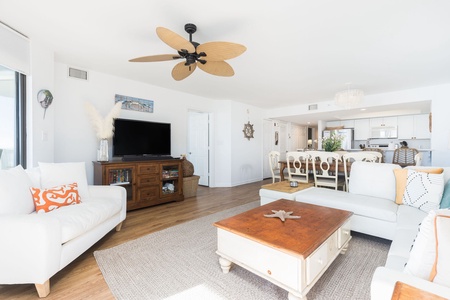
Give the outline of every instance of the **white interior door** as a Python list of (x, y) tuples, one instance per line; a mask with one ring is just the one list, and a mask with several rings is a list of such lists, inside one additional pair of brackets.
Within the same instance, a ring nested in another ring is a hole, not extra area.
[(263, 178), (271, 178), (271, 172), (268, 159), (269, 153), (274, 149), (272, 149), (274, 141), (273, 132), (273, 121), (269, 120), (264, 120), (263, 123)]
[(189, 111), (188, 144), (188, 153), (187, 158), (194, 166), (194, 174), (200, 176), (199, 185), (209, 186), (209, 118), (209, 114), (204, 112), (199, 112)]

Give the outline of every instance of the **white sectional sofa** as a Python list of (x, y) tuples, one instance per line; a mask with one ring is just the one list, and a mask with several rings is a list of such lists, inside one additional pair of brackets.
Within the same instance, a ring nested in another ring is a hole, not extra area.
[[(396, 281), (400, 281), (446, 298), (450, 298), (450, 288), (404, 273), (403, 270), (408, 260), (411, 248), (418, 233), (419, 225), (428, 214), (417, 208), (406, 205), (399, 205), (395, 203), (396, 191), (396, 180), (393, 169), (402, 169), (398, 165), (382, 163), (354, 162), (352, 166), (349, 187), (349, 192), (345, 192), (322, 188), (311, 188), (298, 192), (294, 196), (297, 201), (347, 210), (354, 212), (351, 221), (351, 230), (387, 239), (392, 241), (385, 266), (377, 269), (373, 278), (371, 292), (372, 299), (391, 299)], [(282, 198), (283, 194), (269, 193), (263, 190), (259, 190), (262, 204)], [(450, 177), (450, 168), (444, 168), (444, 182), (448, 181)]]
[[(94, 244), (112, 229), (120, 230), (121, 225), (126, 217), (126, 189), (116, 186), (88, 186), (86, 178), (84, 163), (65, 163), (63, 164), (41, 164), (40, 168), (25, 171), (20, 166), (9, 170), (0, 170), (0, 235), (1, 239), (0, 254), (0, 284), (20, 284), (31, 283), (35, 285), (40, 297), (46, 297), (50, 291), (50, 278), (70, 263)], [(80, 204), (64, 206), (46, 213), (37, 213), (29, 187), (45, 188), (73, 182), (77, 182), (81, 200)]]

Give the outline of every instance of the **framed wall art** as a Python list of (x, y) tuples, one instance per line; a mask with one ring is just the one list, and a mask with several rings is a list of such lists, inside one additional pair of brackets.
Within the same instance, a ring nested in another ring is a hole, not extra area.
[(154, 109), (154, 103), (152, 100), (148, 100), (139, 98), (120, 95), (116, 94), (115, 97), (115, 103), (120, 102), (122, 102), (122, 109), (144, 112), (153, 113)]

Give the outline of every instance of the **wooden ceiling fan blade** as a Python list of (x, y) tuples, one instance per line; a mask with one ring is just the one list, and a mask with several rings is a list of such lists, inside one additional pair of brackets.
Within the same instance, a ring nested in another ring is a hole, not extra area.
[(240, 44), (228, 42), (208, 42), (198, 46), (196, 52), (198, 53), (205, 52), (206, 56), (200, 58), (209, 61), (221, 61), (230, 59), (236, 57), (240, 55), (246, 51), (246, 47)]
[(176, 65), (175, 66), (172, 71), (172, 76), (175, 80), (179, 81), (184, 79), (193, 73), (196, 68), (196, 63), (191, 64), (188, 66), (186, 66), (184, 61), (182, 62), (181, 62)]
[(129, 62), (149, 62), (166, 61), (173, 60), (181, 58), (181, 56), (172, 54), (160, 54), (162, 55), (157, 55), (138, 57), (139, 58), (130, 59)]
[(228, 77), (234, 75), (234, 71), (232, 67), (227, 62), (223, 61), (208, 61), (204, 64), (200, 63), (198, 63), (198, 67), (202, 70), (210, 74), (220, 76), (224, 76)]
[(181, 52), (182, 49), (187, 50), (188, 53), (193, 53), (195, 52), (195, 48), (193, 44), (181, 36), (174, 32), (170, 30), (163, 27), (157, 27), (156, 30), (158, 36), (161, 40), (174, 49)]

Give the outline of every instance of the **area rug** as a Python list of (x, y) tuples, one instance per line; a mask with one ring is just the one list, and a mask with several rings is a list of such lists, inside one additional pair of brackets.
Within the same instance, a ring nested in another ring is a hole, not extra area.
[[(258, 206), (259, 202), (257, 201), (178, 225), (105, 250), (95, 251), (94, 255), (101, 271), (113, 295), (118, 299), (209, 299), (219, 300), (232, 299), (258, 300), (271, 299), (287, 299), (288, 292), (238, 266), (234, 266), (228, 274), (223, 274), (219, 265), (216, 250), (217, 239), (216, 229), (212, 223)], [(308, 299), (370, 299), (370, 284), (373, 273), (376, 267), (384, 265), (390, 243), (385, 240), (359, 234), (353, 234), (347, 253), (338, 257), (307, 295)]]

